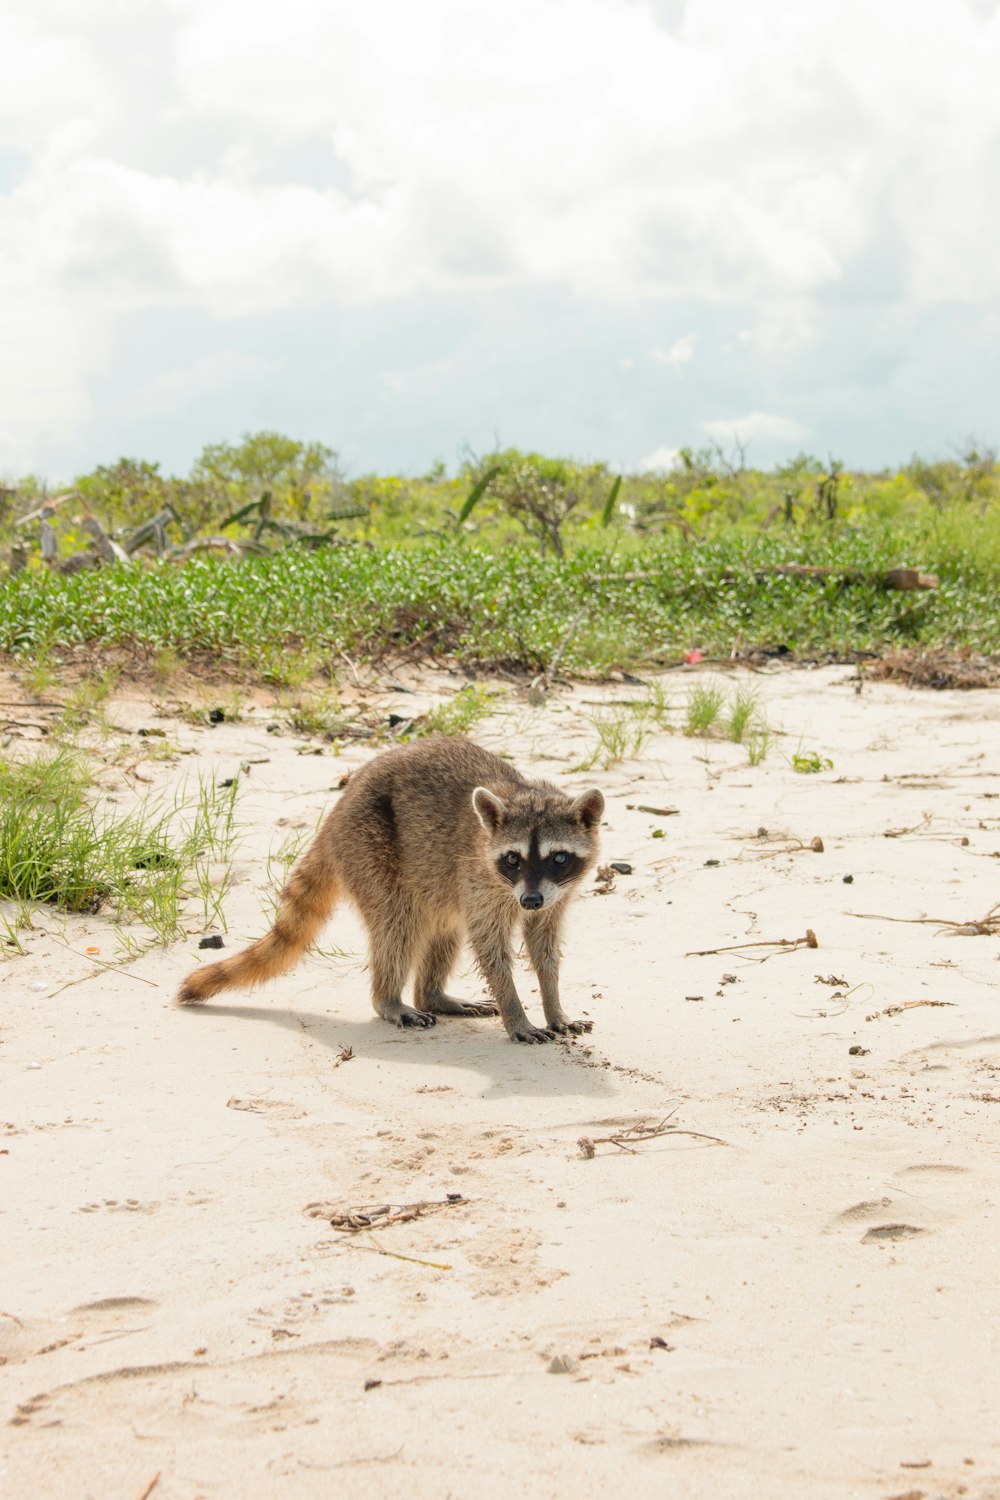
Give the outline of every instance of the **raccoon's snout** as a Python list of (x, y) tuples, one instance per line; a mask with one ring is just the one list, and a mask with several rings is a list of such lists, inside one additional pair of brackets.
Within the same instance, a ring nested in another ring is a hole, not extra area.
[(522, 907), (528, 910), (538, 910), (544, 905), (544, 898), (542, 893), (538, 891), (526, 892), (520, 896), (520, 903)]

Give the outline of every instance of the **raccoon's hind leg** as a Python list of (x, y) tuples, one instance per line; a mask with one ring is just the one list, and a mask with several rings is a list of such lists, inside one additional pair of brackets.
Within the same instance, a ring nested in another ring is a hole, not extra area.
[(430, 934), (425, 941), (418, 963), (414, 992), (414, 1002), (417, 1010), (427, 1015), (478, 1017), (497, 1015), (497, 1007), (489, 1003), (466, 1002), (446, 994), (444, 987), (457, 959), (460, 946), (460, 934), (454, 930), (443, 930)]
[(369, 930), (371, 985), (373, 1007), (380, 1018), (401, 1028), (429, 1027), (435, 1025), (435, 1015), (412, 1008), (402, 1002), (402, 991), (413, 968), (417, 946), (415, 924), (409, 905), (397, 894), (389, 904), (391, 911), (362, 911)]

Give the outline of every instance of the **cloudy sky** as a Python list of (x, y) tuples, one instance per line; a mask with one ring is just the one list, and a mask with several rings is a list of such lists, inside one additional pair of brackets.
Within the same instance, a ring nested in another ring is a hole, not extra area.
[(203, 444), (266, 427), (331, 444), (349, 471), (417, 471), (499, 443), (634, 466), (664, 464), (681, 444), (748, 442), (749, 461), (770, 465), (803, 449), (867, 467), (950, 452), (969, 437), (1000, 443), (1000, 9), (991, 0), (340, 0), (0, 0), (0, 476), (33, 469), (57, 481), (125, 453), (183, 472)]

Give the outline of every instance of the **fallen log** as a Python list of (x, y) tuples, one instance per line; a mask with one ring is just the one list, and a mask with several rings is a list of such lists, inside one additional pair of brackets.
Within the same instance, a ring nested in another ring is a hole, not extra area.
[[(893, 590), (933, 590), (939, 586), (938, 576), (911, 567), (895, 567), (882, 572), (869, 573), (856, 569), (845, 569), (832, 566), (788, 563), (770, 565), (752, 570), (751, 576), (758, 580), (776, 576), (816, 579), (836, 578), (846, 583), (870, 583)], [(594, 582), (659, 582), (665, 574), (643, 571), (628, 572), (594, 575)], [(719, 582), (734, 582), (748, 575), (731, 571), (721, 575)]]

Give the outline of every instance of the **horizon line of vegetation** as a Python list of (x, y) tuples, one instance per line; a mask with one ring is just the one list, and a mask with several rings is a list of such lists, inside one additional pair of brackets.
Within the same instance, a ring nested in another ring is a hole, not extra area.
[[(320, 662), (344, 652), (369, 658), (416, 651), (479, 669), (546, 670), (557, 652), (565, 670), (603, 670), (694, 648), (712, 655), (757, 649), (847, 657), (906, 645), (1000, 651), (1000, 469), (993, 451), (969, 447), (959, 458), (866, 476), (806, 455), (768, 472), (746, 468), (744, 451), (683, 450), (671, 472), (636, 476), (510, 449), (469, 460), (455, 477), (343, 479), (331, 449), (260, 432), (235, 445), (209, 445), (185, 480), (167, 479), (156, 466), (128, 459), (81, 477), (61, 502), (35, 483), (0, 491), (0, 544), (9, 543), (11, 566), (0, 588), (0, 653), (31, 658), (94, 645), (224, 656), (255, 676), (280, 678), (282, 656), (307, 649)], [(88, 525), (127, 543), (155, 512), (156, 554), (141, 548), (123, 564), (63, 571), (88, 545)], [(887, 569), (910, 566), (938, 575), (939, 587), (918, 595), (892, 593), (880, 581)], [(828, 575), (806, 579), (774, 572), (788, 562), (828, 568)], [(49, 526), (46, 560), (37, 531)]]

